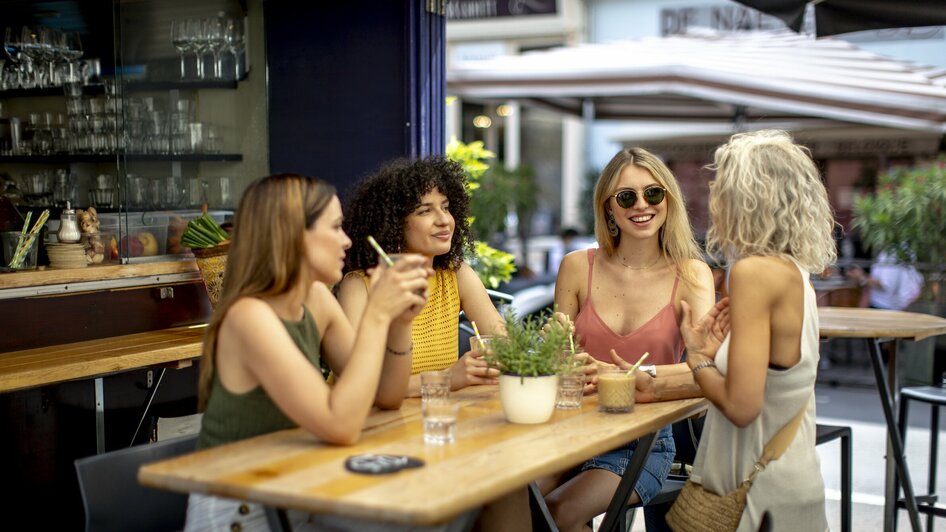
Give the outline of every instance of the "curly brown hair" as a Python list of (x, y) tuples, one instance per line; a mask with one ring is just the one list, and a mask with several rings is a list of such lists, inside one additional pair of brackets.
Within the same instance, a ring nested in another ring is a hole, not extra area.
[(401, 159), (389, 162), (378, 171), (361, 182), (346, 206), (343, 228), (352, 240), (352, 246), (346, 254), (345, 272), (367, 269), (376, 265), (378, 261), (377, 255), (367, 241), (367, 236), (372, 235), (389, 254), (406, 249), (405, 228), (406, 219), (420, 204), (421, 197), (435, 188), (445, 195), (450, 205), (450, 211), (456, 222), (449, 253), (434, 257), (433, 268), (457, 270), (467, 253), (472, 251), (468, 219), (470, 215), (469, 198), (466, 188), (466, 176), (460, 164), (438, 156), (415, 160)]

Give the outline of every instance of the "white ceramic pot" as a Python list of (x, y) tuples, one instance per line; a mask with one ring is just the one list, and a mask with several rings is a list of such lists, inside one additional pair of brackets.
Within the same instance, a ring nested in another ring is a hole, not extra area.
[(501, 404), (506, 418), (511, 423), (531, 424), (544, 423), (549, 419), (554, 411), (558, 387), (558, 375), (534, 377), (522, 377), (514, 375), (501, 375), (499, 384)]

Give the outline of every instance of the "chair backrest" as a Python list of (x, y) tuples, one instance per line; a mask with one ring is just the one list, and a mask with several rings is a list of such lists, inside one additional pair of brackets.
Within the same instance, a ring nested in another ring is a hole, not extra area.
[(138, 483), (137, 475), (140, 465), (191, 452), (195, 449), (197, 436), (186, 436), (151, 444), (146, 444), (79, 459), (75, 463), (81, 495), (85, 511), (87, 532), (101, 532), (134, 530), (138, 532), (179, 530), (183, 529), (187, 503), (187, 495), (144, 487)]

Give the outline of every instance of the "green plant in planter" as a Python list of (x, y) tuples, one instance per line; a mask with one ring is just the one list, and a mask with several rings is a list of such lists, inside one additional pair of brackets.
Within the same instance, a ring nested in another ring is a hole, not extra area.
[[(853, 226), (860, 231), (864, 243), (876, 252), (885, 251), (896, 254), (898, 261), (908, 264), (918, 264), (923, 266), (927, 273), (927, 287), (942, 280), (943, 265), (946, 261), (946, 241), (943, 237), (946, 232), (946, 154), (941, 154), (936, 160), (909, 168), (898, 168), (879, 176), (875, 193), (855, 196)], [(927, 300), (932, 295), (928, 289)], [(944, 297), (940, 293), (940, 303)]]
[[(516, 270), (514, 262), (514, 256), (506, 252), (498, 250), (481, 241), (474, 242), (475, 254), (469, 261), (470, 265), (487, 288), (496, 289), (500, 283), (509, 281)], [(475, 141), (468, 144), (463, 143), (454, 138), (448, 144), (446, 148), (446, 157), (462, 166), (467, 178), (467, 192), (475, 198), (474, 192), (481, 187), (480, 179), (490, 167), (486, 161), (495, 157), (494, 153), (486, 149), (482, 141)], [(472, 201), (473, 215), (469, 223), (474, 224), (479, 214), (476, 209), (477, 201)]]
[(532, 317), (522, 320), (518, 319), (513, 311), (507, 310), (504, 314), (506, 336), (494, 337), (489, 351), (484, 355), (485, 362), (506, 375), (515, 375), (523, 378), (554, 375), (574, 365), (570, 347), (569, 333), (562, 327), (553, 325), (542, 330), (547, 319)]

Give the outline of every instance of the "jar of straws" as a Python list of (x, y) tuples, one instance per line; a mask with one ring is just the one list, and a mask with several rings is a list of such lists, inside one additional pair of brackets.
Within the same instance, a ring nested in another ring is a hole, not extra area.
[(44, 210), (39, 216), (34, 224), (30, 227), (32, 212), (28, 212), (21, 231), (17, 232), (8, 232), (3, 234), (4, 255), (9, 258), (7, 266), (12, 269), (32, 269), (36, 267), (35, 253), (35, 247), (39, 234), (49, 217), (49, 210)]

